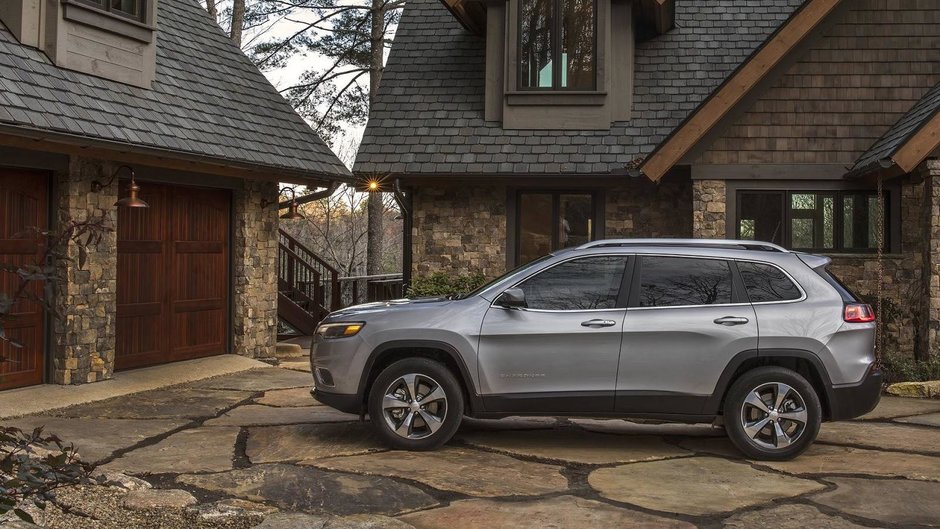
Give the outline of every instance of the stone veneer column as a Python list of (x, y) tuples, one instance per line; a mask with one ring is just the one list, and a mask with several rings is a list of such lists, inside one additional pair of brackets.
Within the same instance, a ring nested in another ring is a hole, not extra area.
[(920, 346), (915, 353), (921, 359), (940, 354), (940, 160), (928, 160), (917, 171), (924, 176), (925, 227), (924, 266), (926, 276), (924, 280), (924, 295), (923, 306), (926, 311), (926, 317), (922, 320)]
[(726, 184), (724, 180), (693, 180), (692, 185), (693, 238), (710, 238), (725, 239), (727, 234), (726, 229)]
[(233, 353), (253, 358), (274, 356), (277, 337), (277, 261), (278, 239), (278, 210), (272, 205), (262, 208), (261, 204), (264, 199), (273, 204), (278, 200), (278, 184), (271, 182), (245, 181), (242, 189), (234, 193), (234, 233), (233, 246), (234, 274)]
[[(70, 244), (66, 253), (72, 260), (60, 264), (57, 273), (62, 279), (54, 301), (59, 316), (53, 319), (53, 382), (59, 384), (79, 384), (109, 379), (113, 375), (115, 347), (116, 284), (117, 256), (116, 233), (111, 232), (104, 235), (99, 244), (89, 248), (85, 265), (79, 269), (77, 245)], [(57, 173), (54, 202), (57, 229), (74, 220), (80, 221), (106, 214), (109, 226), (114, 227), (116, 223), (117, 182), (95, 194), (91, 190), (91, 181), (107, 182), (114, 167), (107, 162), (72, 156), (67, 173)]]

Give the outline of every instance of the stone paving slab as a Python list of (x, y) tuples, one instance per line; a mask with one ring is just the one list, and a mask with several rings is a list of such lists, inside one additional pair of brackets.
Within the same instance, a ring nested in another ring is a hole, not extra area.
[(140, 419), (171, 418), (199, 419), (215, 416), (221, 411), (251, 397), (251, 393), (240, 391), (224, 391), (178, 387), (173, 389), (155, 390), (77, 406), (54, 412), (53, 415), (65, 417), (98, 417)]
[(263, 397), (255, 399), (255, 403), (269, 406), (278, 407), (293, 407), (316, 406), (323, 405), (310, 394), (310, 388), (306, 387), (299, 388), (283, 389), (267, 391)]
[(371, 423), (355, 423), (313, 424), (262, 427), (251, 428), (248, 433), (246, 452), (249, 459), (253, 464), (293, 461), (310, 462), (328, 457), (362, 454), (387, 449), (378, 439)]
[(33, 416), (10, 420), (4, 420), (2, 425), (17, 427), (30, 432), (37, 427), (44, 425), (46, 434), (56, 434), (66, 443), (73, 443), (84, 461), (97, 462), (110, 456), (116, 451), (131, 447), (149, 438), (160, 435), (185, 425), (187, 421), (159, 419), (151, 420), (84, 418), (67, 418), (40, 416)]
[(904, 423), (921, 425), (925, 426), (940, 427), (940, 413), (929, 414), (909, 417), (898, 418), (896, 421)]
[(539, 431), (484, 432), (460, 434), (459, 440), (472, 445), (523, 456), (527, 456), (583, 464), (605, 464), (647, 461), (693, 455), (688, 451), (666, 443), (662, 438), (649, 436), (622, 436), (594, 433), (571, 429), (553, 431), (549, 434)]
[(649, 424), (617, 419), (571, 419), (570, 422), (585, 430), (594, 432), (623, 435), (687, 436), (723, 437), (727, 435), (723, 428), (713, 426), (709, 424), (681, 424), (677, 423)]
[(609, 499), (657, 511), (693, 515), (712, 515), (821, 490), (824, 486), (813, 481), (760, 471), (743, 462), (735, 462), (713, 457), (693, 457), (624, 465), (596, 470), (588, 476), (588, 483), (603, 496)]
[(620, 508), (592, 500), (566, 495), (542, 500), (521, 502), (501, 502), (490, 500), (466, 500), (453, 502), (449, 506), (405, 515), (400, 518), (418, 529), (469, 529), (486, 528), (541, 529), (545, 528), (560, 529), (622, 528), (637, 529), (694, 529), (694, 524)]
[(117, 471), (132, 474), (188, 473), (203, 472), (216, 472), (232, 469), (235, 443), (239, 432), (238, 428), (201, 427), (178, 432), (155, 444), (127, 452), (104, 467), (107, 471)]
[(940, 412), (940, 400), (922, 399), (887, 396), (882, 396), (878, 405), (874, 410), (859, 418), (861, 420), (879, 420), (930, 413), (935, 412)]
[(919, 452), (935, 455), (940, 455), (940, 429), (933, 429), (897, 424), (888, 424), (865, 422), (835, 422), (823, 424), (817, 442), (845, 445), (854, 445), (868, 448), (894, 450), (909, 452)]
[(350, 422), (360, 420), (357, 415), (343, 413), (325, 406), (289, 407), (278, 408), (260, 405), (245, 405), (233, 409), (219, 417), (204, 422), (205, 426), (256, 426), (313, 423)]
[(194, 383), (189, 387), (208, 389), (226, 389), (256, 392), (290, 388), (305, 387), (309, 388), (313, 386), (313, 380), (310, 374), (276, 367), (270, 367), (251, 370), (235, 374), (218, 377)]
[(177, 478), (178, 482), (207, 490), (219, 492), (254, 501), (268, 502), (286, 510), (311, 513), (352, 514), (378, 514), (395, 515), (438, 505), (437, 501), (419, 488), (382, 477), (372, 477), (325, 472), (317, 468), (278, 464), (271, 464), (214, 474), (184, 475)]
[(904, 527), (915, 525), (922, 525), (932, 527), (940, 527), (940, 483), (898, 480), (870, 480), (855, 478), (842, 477), (827, 479), (836, 485), (836, 489), (809, 498), (814, 502), (851, 515)]
[[(825, 445), (816, 443), (795, 459), (788, 461), (752, 461), (758, 465), (767, 467), (790, 474), (803, 476), (841, 474), (893, 477), (930, 481), (940, 481), (940, 457), (871, 450), (843, 446)], [(679, 446), (695, 451), (742, 459), (743, 455), (726, 439), (688, 439), (681, 442)]]
[(523, 461), (504, 455), (469, 449), (448, 447), (437, 451), (429, 452), (408, 452), (398, 451), (356, 456), (332, 458), (313, 462), (316, 467), (353, 473), (394, 477), (420, 482), (437, 489), (461, 493), (471, 496), (486, 497), (535, 495), (565, 491), (568, 487), (568, 481), (561, 473), (561, 467), (550, 465)]
[(773, 507), (740, 513), (729, 518), (724, 523), (725, 529), (752, 529), (766, 527), (776, 529), (806, 529), (810, 527), (814, 529), (867, 529), (866, 526), (862, 526), (837, 516), (822, 513), (816, 508), (808, 505), (798, 504)]
[(291, 370), (309, 373), (311, 373), (312, 369), (308, 359), (301, 360), (297, 360), (283, 361), (279, 363), (278, 367)]
[(262, 522), (250, 529), (415, 529), (411, 525), (397, 519), (381, 515), (355, 515), (345, 516), (323, 515), (315, 515), (299, 513), (278, 513), (266, 517)]

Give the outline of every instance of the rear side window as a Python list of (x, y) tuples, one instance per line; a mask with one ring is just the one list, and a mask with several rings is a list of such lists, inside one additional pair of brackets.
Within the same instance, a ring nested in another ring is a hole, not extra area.
[(540, 273), (518, 285), (525, 294), (527, 307), (531, 309), (569, 311), (601, 309), (612, 309), (616, 307), (627, 260), (626, 256), (599, 256), (577, 259), (560, 264)]
[(694, 306), (701, 305), (727, 304), (732, 302), (732, 276), (729, 264), (726, 260), (644, 256), (639, 259), (640, 272), (638, 305), (644, 307)]
[(822, 267), (812, 269), (836, 290), (840, 295), (845, 303), (856, 303), (860, 301), (833, 273)]
[(765, 264), (746, 262), (738, 262), (737, 265), (751, 303), (779, 302), (799, 299), (802, 295), (799, 289), (782, 270), (774, 266)]

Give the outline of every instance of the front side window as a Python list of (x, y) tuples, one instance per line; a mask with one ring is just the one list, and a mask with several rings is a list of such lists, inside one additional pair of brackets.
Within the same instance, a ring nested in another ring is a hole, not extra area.
[(522, 265), (559, 249), (576, 246), (589, 242), (594, 239), (594, 196), (588, 193), (536, 192), (519, 193), (517, 233), (517, 262)]
[(144, 21), (143, 6), (144, 0), (80, 0), (82, 3), (90, 5), (111, 13), (140, 21)]
[(560, 90), (593, 90), (595, 86), (596, 11), (594, 0), (520, 0), (519, 47), (519, 88), (523, 90), (551, 89)]
[(626, 264), (626, 256), (598, 256), (567, 261), (542, 272), (518, 285), (524, 292), (528, 309), (571, 311), (605, 309), (612, 309), (616, 307)]
[(744, 286), (749, 298), (752, 303), (780, 302), (801, 299), (801, 293), (799, 289), (782, 270), (774, 266), (766, 264), (746, 262), (738, 262), (737, 266), (743, 280)]
[[(865, 191), (739, 191), (738, 199), (737, 237), (775, 243), (796, 250), (831, 252), (875, 252), (878, 244), (878, 200), (875, 192)], [(885, 229), (889, 219), (885, 211)]]
[(729, 263), (723, 260), (674, 257), (664, 257), (644, 256), (639, 259), (639, 293), (638, 306), (644, 307), (697, 306), (704, 305), (727, 304), (732, 303), (732, 275)]

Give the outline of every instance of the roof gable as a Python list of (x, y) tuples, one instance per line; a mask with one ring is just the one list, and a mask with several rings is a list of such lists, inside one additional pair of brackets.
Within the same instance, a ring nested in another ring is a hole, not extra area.
[(158, 7), (156, 78), (150, 89), (143, 89), (56, 67), (42, 51), (22, 45), (0, 24), (0, 125), (96, 140), (118, 149), (122, 145), (142, 146), (171, 158), (175, 153), (309, 177), (349, 178), (348, 170), (242, 52), (225, 35), (194, 0), (160, 0)]

